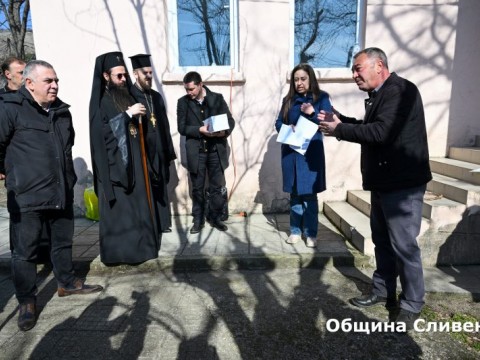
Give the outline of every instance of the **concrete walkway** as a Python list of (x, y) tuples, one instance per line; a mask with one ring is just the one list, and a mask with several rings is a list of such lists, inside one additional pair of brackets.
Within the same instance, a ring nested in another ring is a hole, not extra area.
[[(463, 345), (446, 333), (419, 333), (399, 334), (384, 331), (371, 334), (327, 331), (326, 323), (331, 319), (350, 319), (361, 322), (386, 322), (389, 315), (382, 306), (362, 310), (349, 304), (348, 299), (368, 291), (372, 270), (367, 259), (353, 249), (323, 215), (319, 215), (319, 245), (317, 249), (309, 249), (302, 243), (292, 246), (285, 243), (288, 229), (288, 214), (231, 217), (228, 222), (229, 231), (222, 233), (207, 225), (198, 236), (189, 234), (191, 217), (175, 217), (172, 233), (164, 234), (159, 258), (137, 266), (106, 267), (99, 261), (98, 223), (83, 219), (76, 219), (74, 254), (77, 269), (87, 276), (88, 282), (101, 284), (106, 290), (97, 294), (60, 298), (56, 296), (56, 283), (49, 266), (39, 266), (38, 295), (39, 318), (36, 328), (24, 333), (17, 329), (16, 301), (9, 268), (8, 213), (0, 207), (0, 359), (298, 359), (399, 359), (478, 358), (479, 354)], [(480, 266), (425, 268), (426, 287), (430, 297), (441, 293), (446, 302), (454, 302), (460, 299), (469, 306), (478, 306), (480, 290)]]
[[(173, 217), (172, 233), (163, 234), (159, 259), (148, 261), (138, 266), (123, 266), (107, 267), (101, 263), (99, 254), (98, 223), (84, 218), (76, 218), (73, 251), (74, 260), (79, 268), (86, 264), (90, 273), (132, 272), (163, 270), (170, 269), (174, 271), (190, 270), (267, 269), (322, 267), (326, 265), (343, 266), (353, 266), (369, 278), (373, 271), (371, 260), (361, 254), (348, 243), (334, 226), (320, 213), (319, 218), (318, 249), (307, 248), (303, 242), (292, 245), (284, 243), (288, 236), (289, 222), (289, 214), (255, 214), (247, 217), (231, 216), (227, 222), (229, 229), (225, 232), (220, 232), (207, 224), (201, 233), (193, 235), (189, 233), (191, 222), (191, 216), (181, 216)], [(480, 293), (480, 266), (463, 266), (459, 267), (425, 268), (426, 290), (434, 292), (467, 293)], [(0, 269), (9, 269), (10, 263), (9, 234), (9, 216), (6, 208), (0, 208)]]
[[(320, 215), (319, 237), (320, 241), (318, 250), (307, 248), (303, 242), (293, 246), (285, 243), (289, 226), (289, 214), (273, 214), (269, 215), (253, 215), (248, 217), (232, 216), (227, 222), (229, 229), (224, 233), (213, 228), (207, 223), (200, 233), (193, 235), (188, 232), (191, 226), (191, 216), (178, 216), (173, 218), (172, 232), (163, 234), (159, 259), (150, 261), (135, 267), (136, 270), (164, 269), (174, 267), (177, 271), (179, 267), (212, 269), (227, 268), (252, 268), (304, 266), (318, 260), (324, 261), (333, 260), (338, 265), (353, 265), (355, 259), (343, 238), (324, 216)], [(108, 268), (102, 265), (99, 256), (99, 223), (83, 218), (76, 218), (73, 252), (74, 262), (88, 262), (91, 271), (127, 270), (133, 267), (127, 266)], [(10, 260), (10, 254), (8, 240), (8, 212), (0, 207), (0, 265)], [(364, 262), (369, 260), (363, 257)]]
[[(318, 268), (326, 265), (343, 266), (353, 266), (369, 278), (373, 274), (372, 260), (362, 255), (348, 243), (334, 226), (323, 215), (319, 213), (319, 243), (316, 249), (307, 248), (303, 242), (292, 245), (284, 243), (288, 236), (289, 222), (289, 214), (255, 214), (247, 217), (231, 216), (226, 223), (229, 228), (227, 232), (221, 232), (207, 225), (199, 234), (190, 235), (191, 216), (173, 216), (172, 232), (163, 234), (161, 248), (158, 259), (148, 261), (137, 266), (124, 265), (112, 267), (105, 266), (100, 262), (98, 232), (100, 223), (84, 218), (76, 218), (73, 251), (73, 257), (78, 268), (85, 269), (85, 264), (91, 274), (138, 272), (170, 269), (174, 271), (193, 270), (277, 269), (292, 268)], [(425, 268), (426, 291), (434, 292), (461, 293), (480, 293), (480, 266), (462, 266), (458, 267)], [(9, 215), (6, 208), (0, 208), (0, 269), (9, 270), (10, 264), (9, 233)]]

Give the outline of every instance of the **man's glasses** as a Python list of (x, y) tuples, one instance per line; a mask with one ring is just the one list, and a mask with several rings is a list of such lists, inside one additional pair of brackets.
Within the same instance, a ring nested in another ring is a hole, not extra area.
[(112, 77), (116, 77), (119, 81), (120, 80), (123, 78), (127, 79), (128, 74), (126, 73), (119, 73), (115, 74), (111, 74)]

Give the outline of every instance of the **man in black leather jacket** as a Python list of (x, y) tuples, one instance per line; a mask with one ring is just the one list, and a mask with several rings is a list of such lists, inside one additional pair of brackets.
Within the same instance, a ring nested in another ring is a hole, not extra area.
[(365, 102), (366, 112), (363, 120), (358, 120), (344, 116), (337, 112), (330, 114), (321, 113), (318, 119), (322, 121), (319, 128), (326, 134), (335, 136), (339, 140), (361, 143), (361, 167), (364, 190), (371, 190), (371, 207), (370, 222), (377, 266), (373, 276), (373, 288), (371, 294), (354, 298), (349, 301), (355, 306), (366, 307), (378, 304), (384, 304), (391, 309), (397, 307), (396, 285), (398, 276), (402, 285), (402, 290), (399, 297), (399, 313), (394, 320), (411, 329), (424, 304), (424, 282), (420, 248), (416, 240), (421, 226), (423, 198), (427, 184), (432, 178), (429, 165), (429, 156), (426, 127), (422, 99), (417, 87), (411, 82), (389, 71), (386, 54), (379, 48), (367, 48), (356, 54), (352, 68), (353, 78), (360, 90), (369, 92), (369, 98)]

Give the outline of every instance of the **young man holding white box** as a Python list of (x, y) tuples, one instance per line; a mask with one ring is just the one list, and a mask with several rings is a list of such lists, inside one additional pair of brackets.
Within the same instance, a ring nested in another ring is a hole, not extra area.
[[(222, 95), (211, 91), (203, 84), (200, 74), (196, 72), (190, 72), (185, 75), (183, 82), (187, 94), (179, 99), (177, 105), (177, 120), (179, 133), (187, 138), (185, 142), (187, 159), (187, 168), (189, 172), (192, 185), (192, 205), (193, 225), (189, 233), (196, 234), (204, 227), (206, 214), (212, 226), (223, 232), (228, 229), (221, 219), (226, 200), (221, 191), (225, 186), (224, 170), (228, 167), (227, 139), (236, 124)], [(212, 127), (212, 121), (218, 115), (225, 115), (228, 119), (228, 129), (210, 132), (208, 122)], [(209, 191), (210, 196), (209, 203), (209, 215), (205, 213), (205, 183), (208, 175)], [(208, 119), (207, 124), (203, 122)]]

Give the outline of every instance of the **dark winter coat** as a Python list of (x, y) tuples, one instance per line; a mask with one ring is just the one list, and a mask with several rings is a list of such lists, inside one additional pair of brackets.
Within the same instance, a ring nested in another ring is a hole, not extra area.
[(69, 106), (57, 98), (48, 112), (36, 103), (27, 89), (23, 87), (17, 92), (2, 95), (0, 118), (0, 172), (6, 175), (6, 186), (8, 193), (7, 205), (10, 212), (20, 212), (50, 209), (65, 209), (73, 205), (73, 187), (77, 180), (74, 170), (72, 156), (72, 148), (75, 136)]
[[(287, 144), (282, 144), (282, 163), (283, 185), (283, 191), (289, 193), (295, 193), (299, 195), (314, 194), (324, 191), (326, 189), (325, 170), (325, 161), (323, 141), (323, 134), (318, 130), (311, 141), (305, 154), (303, 155), (294, 150)], [(320, 110), (331, 111), (331, 106), (328, 94), (322, 91), (315, 104), (311, 93), (304, 96), (297, 94), (292, 100), (292, 104), (288, 114), (288, 125), (295, 125), (301, 115), (318, 125), (317, 115)], [(302, 113), (300, 108), (303, 103), (311, 103), (316, 112), (311, 116)], [(275, 124), (277, 132), (280, 130), (283, 119), (283, 105)]]
[[(203, 122), (205, 118), (195, 100), (192, 100), (187, 94), (178, 100), (177, 107), (177, 120), (178, 130), (180, 134), (186, 137), (186, 145), (187, 167), (189, 172), (198, 173), (199, 154), (201, 143), (204, 139), (199, 130), (204, 124)], [(214, 142), (219, 156), (222, 169), (225, 170), (228, 166), (227, 138), (234, 128), (235, 124), (234, 120), (222, 95), (211, 91), (205, 85), (206, 94), (207, 110), (208, 112), (207, 117), (215, 115), (227, 114), (230, 129), (226, 131), (227, 136), (223, 137), (215, 137), (208, 140)]]
[(334, 134), (338, 139), (361, 143), (361, 170), (363, 178), (363, 186), (365, 190), (389, 191), (419, 186), (428, 183), (432, 178), (429, 165), (429, 157), (426, 128), (422, 99), (417, 87), (411, 82), (392, 73), (383, 84), (374, 98), (367, 101), (369, 104), (363, 121), (341, 116), (342, 123), (336, 127)]

